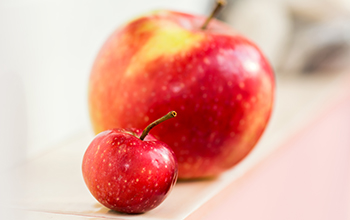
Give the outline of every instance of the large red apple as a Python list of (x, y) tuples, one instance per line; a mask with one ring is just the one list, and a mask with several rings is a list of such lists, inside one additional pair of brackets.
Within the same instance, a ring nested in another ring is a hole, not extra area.
[(227, 25), (215, 19), (210, 22), (206, 29), (201, 28), (207, 18), (173, 11), (157, 11), (134, 20), (116, 30), (104, 44), (96, 59), (91, 72), (89, 87), (89, 108), (93, 127), (96, 133), (115, 127), (144, 127), (162, 113), (175, 109), (179, 114), (176, 123), (160, 124), (152, 133), (173, 149), (179, 162), (179, 178), (184, 179), (212, 177), (232, 167), (244, 158), (253, 148), (262, 134), (270, 117), (274, 94), (274, 75), (269, 63), (256, 45), (234, 31)]

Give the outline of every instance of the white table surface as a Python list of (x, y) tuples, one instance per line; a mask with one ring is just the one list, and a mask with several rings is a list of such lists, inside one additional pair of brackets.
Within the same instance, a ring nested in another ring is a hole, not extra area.
[(139, 215), (126, 215), (111, 211), (99, 204), (90, 194), (84, 183), (81, 172), (81, 163), (84, 152), (93, 137), (92, 133), (85, 131), (73, 138), (58, 144), (53, 150), (34, 158), (15, 168), (11, 169), (7, 176), (3, 175), (7, 181), (9, 193), (7, 193), (6, 202), (0, 210), (10, 219), (57, 219), (69, 220), (92, 219), (196, 219), (196, 213), (231, 184), (239, 178), (244, 178), (244, 174), (262, 161), (269, 155), (277, 149), (294, 134), (309, 123), (326, 109), (342, 97), (347, 87), (346, 82), (350, 82), (348, 74), (344, 73), (337, 74), (321, 74), (317, 76), (287, 77), (278, 77), (277, 86), (276, 104), (271, 121), (266, 131), (256, 147), (246, 159), (214, 180), (186, 182), (178, 182), (169, 196), (160, 206), (149, 212)]

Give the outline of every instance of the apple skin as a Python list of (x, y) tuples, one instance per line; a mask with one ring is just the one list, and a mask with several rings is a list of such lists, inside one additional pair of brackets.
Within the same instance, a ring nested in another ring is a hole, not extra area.
[(85, 183), (93, 196), (102, 204), (110, 209), (125, 213), (142, 213), (155, 208), (167, 197), (176, 182), (178, 174), (177, 160), (173, 151), (164, 143), (155, 139), (153, 135), (148, 134), (142, 142), (139, 138), (141, 135), (142, 131), (135, 129), (114, 129), (101, 132), (95, 137), (84, 154), (82, 166), (82, 171)]
[(91, 122), (96, 133), (115, 127), (146, 127), (148, 123), (164, 112), (175, 110), (179, 115), (176, 123), (161, 124), (152, 131), (153, 135), (169, 145), (174, 151), (178, 159), (180, 179), (188, 179), (214, 177), (237, 164), (253, 149), (263, 132), (269, 120), (273, 105), (275, 85), (274, 74), (270, 64), (256, 45), (234, 31), (227, 25), (213, 18), (206, 30), (199, 29), (206, 18), (173, 11), (158, 11), (141, 17), (117, 29), (103, 45), (94, 63), (89, 80), (89, 107)]

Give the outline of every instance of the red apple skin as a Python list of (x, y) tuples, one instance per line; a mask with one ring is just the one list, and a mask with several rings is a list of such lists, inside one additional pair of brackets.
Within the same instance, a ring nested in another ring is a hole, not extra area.
[(174, 152), (164, 143), (155, 139), (150, 133), (142, 142), (138, 137), (141, 135), (142, 131), (135, 129), (113, 129), (102, 132), (95, 137), (84, 154), (82, 166), (82, 171), (85, 182), (92, 195), (102, 204), (110, 209), (125, 213), (142, 213), (155, 208), (167, 197), (176, 182), (178, 174), (177, 161)]
[(164, 112), (174, 110), (178, 113), (177, 122), (161, 124), (152, 131), (153, 135), (169, 145), (175, 152), (179, 165), (179, 178), (184, 179), (204, 178), (216, 176), (240, 162), (253, 149), (263, 132), (269, 120), (273, 104), (275, 83), (273, 71), (268, 62), (257, 46), (245, 38), (234, 32), (229, 26), (213, 19), (206, 30), (199, 29), (206, 18), (170, 11), (159, 11), (139, 18), (117, 29), (104, 44), (97, 57), (93, 66), (89, 83), (89, 107), (92, 124), (95, 132), (115, 127), (144, 127)]

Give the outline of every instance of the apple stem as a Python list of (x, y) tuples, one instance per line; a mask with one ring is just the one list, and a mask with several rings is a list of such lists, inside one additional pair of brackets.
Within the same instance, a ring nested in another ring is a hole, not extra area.
[(217, 0), (216, 2), (216, 6), (210, 15), (206, 20), (204, 24), (202, 25), (201, 29), (204, 30), (206, 29), (209, 23), (213, 17), (215, 17), (222, 8), (224, 5), (225, 7), (226, 1), (224, 0)]
[(147, 126), (143, 131), (141, 136), (140, 137), (141, 140), (145, 140), (144, 139), (148, 134), (151, 129), (157, 125), (171, 118), (176, 117), (177, 113), (174, 111), (172, 111), (170, 112), (164, 116), (158, 119)]

